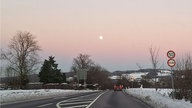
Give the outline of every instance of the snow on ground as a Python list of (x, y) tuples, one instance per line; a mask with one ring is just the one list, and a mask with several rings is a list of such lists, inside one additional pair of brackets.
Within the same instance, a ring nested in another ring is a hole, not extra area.
[(134, 79), (141, 78), (143, 78), (140, 76), (144, 75), (147, 75), (149, 73), (147, 72), (143, 73), (145, 72), (136, 72), (138, 73), (133, 73), (129, 74), (129, 77)]
[(180, 100), (174, 99), (174, 100), (170, 97), (169, 96), (169, 95), (172, 90), (170, 89), (160, 89), (157, 91), (154, 90), (156, 89), (142, 88), (132, 88), (124, 90), (129, 94), (145, 102), (155, 108), (192, 108), (192, 102), (191, 104), (188, 100), (187, 102), (184, 100)]
[(157, 76), (170, 76), (171, 75), (171, 71), (167, 70), (161, 70), (160, 73), (159, 71)]
[(95, 92), (92, 90), (69, 90), (53, 89), (41, 89), (37, 90), (0, 90), (0, 102), (3, 103), (13, 102), (25, 100), (37, 99), (41, 98), (58, 97), (72, 95), (81, 93), (90, 92)]
[(121, 75), (127, 79), (132, 80), (141, 79), (143, 75), (144, 75), (144, 76), (148, 74), (150, 72), (137, 72), (128, 74), (123, 74)]

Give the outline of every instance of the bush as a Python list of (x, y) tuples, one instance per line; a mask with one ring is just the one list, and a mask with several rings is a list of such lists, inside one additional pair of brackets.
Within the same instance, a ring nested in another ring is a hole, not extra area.
[[(173, 90), (169, 95), (169, 97), (174, 97), (175, 99), (179, 99), (179, 100), (183, 99), (183, 96), (181, 92), (177, 91), (174, 92)], [(174, 93), (174, 94), (173, 95), (173, 93)]]
[(174, 92), (175, 98), (180, 100), (183, 99), (183, 96), (181, 92)]

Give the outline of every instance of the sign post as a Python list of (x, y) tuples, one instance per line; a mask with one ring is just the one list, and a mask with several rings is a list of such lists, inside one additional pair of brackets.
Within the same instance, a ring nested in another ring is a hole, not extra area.
[(78, 82), (79, 84), (79, 80), (84, 80), (84, 85), (86, 89), (86, 85), (87, 73), (87, 69), (79, 69), (78, 72)]
[(172, 78), (171, 76), (172, 80), (172, 85), (173, 93), (172, 91), (173, 95), (172, 93), (172, 99), (174, 99), (174, 94), (175, 96), (174, 89), (174, 78), (172, 77), (174, 77), (173, 73), (173, 69), (172, 68), (176, 65), (176, 61), (174, 60), (175, 54), (175, 52), (171, 50), (170, 49), (167, 53), (167, 57), (170, 59), (167, 61), (168, 66), (172, 67), (171, 68)]

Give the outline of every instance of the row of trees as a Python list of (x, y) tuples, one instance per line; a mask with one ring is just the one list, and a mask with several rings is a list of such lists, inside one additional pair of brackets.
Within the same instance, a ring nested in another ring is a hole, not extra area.
[[(5, 73), (8, 78), (5, 79), (8, 81), (6, 81), (8, 85), (15, 89), (25, 89), (27, 84), (29, 81), (29, 76), (38, 70), (39, 65), (41, 62), (39, 58), (38, 52), (42, 50), (38, 44), (38, 41), (36, 41), (34, 36), (31, 33), (27, 32), (22, 32), (20, 31), (12, 38), (8, 47), (9, 49), (5, 51), (3, 50), (1, 50), (1, 60), (5, 60), (4, 61), (7, 66), (5, 70), (6, 71)], [(65, 74), (62, 74), (60, 69), (56, 69), (58, 68), (58, 64), (55, 63), (54, 57), (50, 56), (48, 60), (45, 60), (43, 64), (39, 73), (40, 81), (44, 83), (44, 84), (49, 83), (59, 83), (66, 82), (66, 79)]]
[[(14, 88), (17, 88), (24, 89), (29, 81), (29, 80), (28, 76), (34, 72), (37, 71), (40, 61), (38, 53), (41, 49), (34, 37), (31, 33), (27, 32), (22, 32), (20, 31), (12, 38), (8, 47), (9, 49), (5, 51), (1, 49), (1, 60), (5, 60), (7, 65), (6, 70), (5, 68), (6, 74), (11, 80), (9, 80), (8, 85), (15, 86), (17, 86)], [(109, 79), (108, 80), (107, 70), (98, 65), (91, 59), (89, 55), (83, 54), (79, 54), (75, 59), (74, 57), (73, 63), (71, 69), (71, 71), (76, 73), (77, 74), (80, 69), (86, 69), (87, 71), (87, 78), (86, 82), (90, 84), (94, 84), (96, 83), (100, 85), (103, 89), (107, 87), (111, 86), (111, 83)], [(58, 64), (56, 64), (53, 56), (50, 56), (48, 60), (44, 60), (44, 62), (40, 70), (39, 74), (40, 82), (43, 82), (44, 84), (51, 83), (61, 83), (66, 82), (66, 77), (64, 73), (63, 72), (62, 74), (60, 69), (58, 69)], [(83, 81), (79, 80), (80, 84)]]
[[(76, 83), (82, 84), (82, 86), (85, 80), (87, 84), (96, 84), (100, 86), (100, 89), (105, 89), (110, 88), (112, 87), (112, 83), (110, 79), (108, 77), (108, 71), (100, 66), (101, 65), (98, 65), (91, 59), (89, 55), (85, 54), (79, 54), (75, 59), (74, 57), (73, 63), (71, 69), (71, 71), (76, 73)], [(62, 74), (60, 69), (58, 69), (58, 64), (55, 63), (54, 57), (50, 56), (49, 59), (50, 60), (45, 60), (42, 67), (41, 66), (41, 71), (39, 72), (40, 82), (43, 82), (44, 84), (51, 83), (61, 83), (66, 82), (66, 77), (64, 73)], [(86, 70), (87, 75), (86, 73), (85, 75), (87, 76), (86, 80), (82, 79), (79, 79), (78, 75), (80, 71), (81, 70)]]
[[(9, 50), (5, 51), (1, 50), (1, 60), (6, 60), (7, 67), (6, 69), (6, 73), (8, 77), (13, 76), (14, 78), (10, 81), (10, 85), (15, 85), (19, 88), (25, 88), (26, 85), (29, 81), (28, 75), (29, 75), (34, 72), (37, 71), (40, 61), (38, 54), (38, 52), (42, 50), (41, 49), (34, 37), (31, 33), (27, 32), (18, 32), (11, 40), (9, 46), (8, 45)], [(76, 73), (76, 74), (81, 70), (86, 70), (87, 74), (87, 77), (86, 82), (90, 84), (93, 84), (98, 83), (103, 89), (112, 87), (112, 82), (108, 78), (108, 71), (94, 62), (90, 57), (89, 55), (85, 54), (79, 54), (75, 59), (74, 57), (73, 63), (71, 69), (71, 71)], [(175, 87), (177, 91), (179, 91), (183, 98), (184, 97), (188, 98), (191, 96), (192, 86), (192, 60), (190, 54), (188, 54), (188, 55), (182, 58), (177, 60), (177, 64), (174, 70), (175, 70), (174, 75)], [(47, 83), (59, 83), (66, 82), (66, 79), (64, 74), (62, 74), (60, 69), (58, 69), (58, 64), (55, 63), (54, 57), (50, 56), (48, 60), (45, 60), (43, 64), (39, 73), (40, 81), (46, 84)], [(158, 57), (159, 49), (155, 49), (151, 46), (149, 50), (150, 54), (151, 61), (154, 71), (153, 73), (155, 77), (156, 75), (156, 71), (158, 67), (159, 61)], [(77, 82), (81, 83), (84, 81), (77, 79)], [(155, 80), (155, 86), (157, 90), (157, 85)], [(123, 80), (122, 82), (127, 82)], [(137, 65), (140, 67), (142, 66)]]
[(174, 77), (175, 87), (175, 92), (176, 98), (181, 99), (191, 100), (192, 103), (192, 58), (190, 54), (185, 54), (187, 55), (179, 59), (177, 59), (177, 63), (175, 67)]
[[(72, 66), (71, 71), (76, 73), (78, 75), (80, 69), (81, 70), (86, 70), (87, 74), (87, 77), (86, 82), (89, 84), (97, 84), (99, 85), (101, 89), (111, 88), (112, 87), (112, 83), (110, 79), (108, 78), (108, 74), (109, 72), (105, 69), (99, 65), (94, 62), (90, 57), (90, 55), (84, 54), (80, 54), (75, 58), (74, 58)], [(78, 76), (77, 77), (78, 82), (83, 84), (84, 80), (78, 79)]]

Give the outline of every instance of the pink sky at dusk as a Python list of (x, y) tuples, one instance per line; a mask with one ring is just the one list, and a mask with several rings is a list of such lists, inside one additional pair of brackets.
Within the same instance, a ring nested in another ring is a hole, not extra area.
[[(137, 69), (136, 63), (139, 63), (146, 68), (150, 67), (150, 61), (149, 48), (152, 44), (155, 47), (160, 49), (160, 61), (167, 69), (166, 61), (167, 59), (166, 52), (171, 49), (175, 51), (178, 57), (187, 53), (192, 53), (192, 0), (1, 0), (1, 47), (4, 49), (8, 45), (9, 41), (19, 30), (31, 32), (35, 36), (43, 50), (39, 53), (43, 60), (46, 59), (51, 55), (55, 56), (56, 61), (59, 65), (62, 71), (69, 71), (73, 58), (77, 56), (80, 53), (89, 54), (94, 61), (110, 71), (120, 70)], [(98, 39), (101, 34), (105, 38), (102, 40)]]

